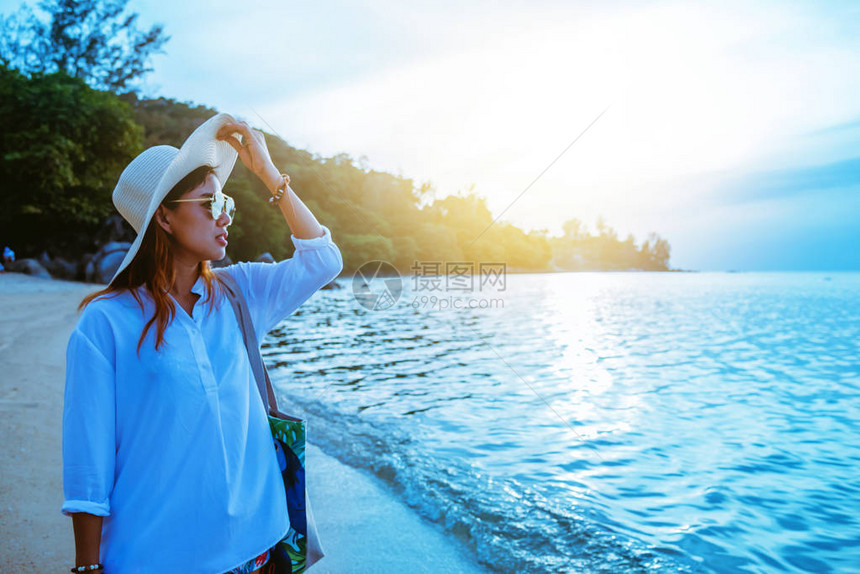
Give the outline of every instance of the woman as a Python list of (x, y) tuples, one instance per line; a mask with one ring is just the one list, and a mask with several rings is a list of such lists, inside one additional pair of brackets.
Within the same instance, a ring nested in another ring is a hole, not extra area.
[(290, 180), (272, 164), (263, 135), (223, 113), (202, 124), (179, 149), (157, 145), (143, 152), (125, 168), (113, 193), (114, 205), (139, 234), (108, 287), (82, 300), (83, 311), (68, 343), (63, 429), (64, 501), (62, 512), (73, 517), (77, 567), (114, 573), (185, 572), (217, 574), (228, 572), (263, 572), (270, 550), (289, 530), (284, 489), (263, 404), (259, 397), (237, 320), (209, 263), (224, 258), (234, 202), (221, 191), (238, 157), (268, 187), (293, 233), (294, 257), (278, 263), (239, 263), (223, 269), (235, 278), (248, 302), (259, 340), (342, 270), (342, 258), (329, 233), (287, 185)]

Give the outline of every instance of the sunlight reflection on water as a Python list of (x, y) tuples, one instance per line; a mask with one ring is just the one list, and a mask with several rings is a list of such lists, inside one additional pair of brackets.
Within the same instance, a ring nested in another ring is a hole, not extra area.
[(792, 571), (844, 571), (860, 563), (860, 483), (855, 470), (860, 463), (858, 342), (860, 338), (860, 274), (814, 274), (764, 273), (748, 274), (571, 273), (550, 275), (509, 275), (506, 292), (478, 295), (504, 299), (503, 309), (416, 309), (409, 280), (398, 306), (383, 312), (369, 312), (354, 303), (348, 290), (320, 292), (270, 338), (265, 353), (283, 392), (308, 412), (322, 447), (343, 460), (375, 472), (419, 512), (453, 532), (469, 531), (466, 541), (487, 564), (508, 564), (512, 555), (529, 571)]

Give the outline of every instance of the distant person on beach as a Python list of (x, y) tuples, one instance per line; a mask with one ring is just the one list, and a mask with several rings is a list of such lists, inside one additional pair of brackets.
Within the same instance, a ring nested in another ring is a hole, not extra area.
[(265, 411), (258, 392), (237, 319), (210, 262), (223, 259), (235, 203), (222, 191), (237, 158), (267, 186), (290, 227), (295, 256), (277, 263), (237, 263), (221, 270), (235, 279), (247, 300), (258, 340), (340, 273), (344, 262), (328, 228), (321, 225), (288, 185), (290, 179), (273, 166), (263, 134), (223, 113), (198, 126), (179, 149), (162, 145), (146, 149), (125, 168), (112, 195), (114, 204), (138, 235), (107, 287), (84, 298), (79, 308), (83, 310), (68, 343), (63, 421), (63, 514), (73, 517), (77, 571), (99, 570), (112, 574), (146, 572), (241, 573), (271, 571), (270, 551), (290, 530), (285, 491)]
[(6, 267), (11, 263), (15, 261), (15, 255), (13, 251), (6, 245), (3, 250), (2, 259), (2, 263), (0, 263), (0, 273), (4, 273), (6, 271)]

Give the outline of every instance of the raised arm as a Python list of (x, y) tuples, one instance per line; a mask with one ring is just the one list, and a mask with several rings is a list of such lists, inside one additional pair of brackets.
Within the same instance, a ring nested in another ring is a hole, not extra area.
[[(261, 132), (251, 129), (246, 122), (231, 122), (222, 126), (218, 132), (218, 138), (227, 142), (237, 151), (239, 158), (245, 166), (259, 177), (273, 195), (282, 185), (287, 184), (286, 192), (278, 205), (294, 236), (299, 239), (309, 239), (322, 237), (323, 230), (316, 218), (289, 186), (289, 176), (285, 181), (278, 169), (273, 164), (266, 144), (265, 137)], [(242, 135), (242, 142), (235, 136), (236, 132)]]

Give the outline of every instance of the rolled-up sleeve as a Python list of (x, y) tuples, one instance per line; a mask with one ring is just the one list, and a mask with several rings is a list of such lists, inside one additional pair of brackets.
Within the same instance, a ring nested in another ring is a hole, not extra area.
[(343, 268), (343, 259), (340, 251), (333, 241), (328, 227), (322, 226), (323, 236), (304, 240), (291, 235), (292, 241), (296, 249), (293, 257), (276, 263), (240, 262), (229, 268), (246, 295), (259, 341), (280, 322), (294, 312), (318, 290), (338, 276)]
[(84, 512), (100, 516), (110, 515), (109, 499), (114, 486), (116, 449), (115, 430), (115, 368), (101, 350), (82, 332), (76, 328), (69, 340), (66, 359), (66, 378), (64, 398), (62, 451), (63, 455), (63, 485), (65, 500), (60, 511), (67, 516), (77, 512)]

